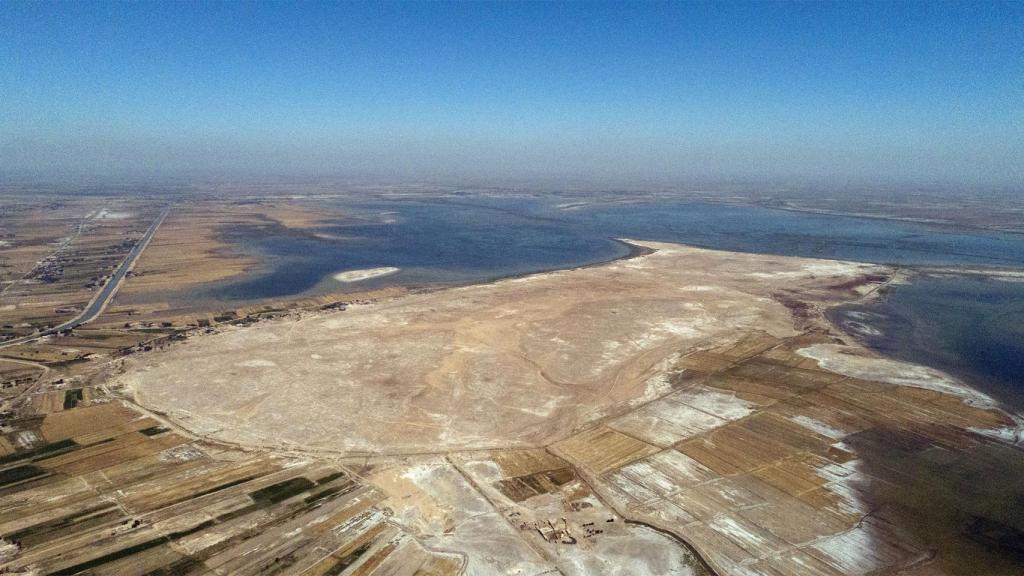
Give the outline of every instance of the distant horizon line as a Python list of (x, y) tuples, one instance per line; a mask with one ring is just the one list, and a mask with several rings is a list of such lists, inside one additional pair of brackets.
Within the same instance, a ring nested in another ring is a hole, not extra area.
[[(256, 174), (208, 173), (200, 172), (176, 175), (164, 174), (91, 173), (82, 171), (50, 172), (43, 174), (32, 171), (0, 169), (0, 189), (11, 186), (34, 186), (67, 188), (100, 186), (121, 187), (125, 186), (164, 187), (245, 185), (366, 186), (373, 187), (406, 186), (501, 188), (525, 188), (540, 191), (551, 188), (602, 191), (667, 191), (696, 193), (761, 192), (793, 192), (817, 190), (828, 188), (837, 191), (880, 191), (917, 190), (923, 192), (979, 191), (1024, 193), (1024, 182), (970, 182), (938, 178), (859, 178), (839, 176), (833, 177), (759, 177), (734, 175), (678, 177), (619, 177), (568, 175), (501, 176), (451, 175), (428, 176), (371, 174), (298, 174), (276, 173)], [(772, 190), (752, 190), (765, 187)]]

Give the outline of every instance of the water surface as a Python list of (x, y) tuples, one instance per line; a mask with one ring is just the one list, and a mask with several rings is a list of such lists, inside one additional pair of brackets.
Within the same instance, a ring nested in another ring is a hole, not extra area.
[(359, 289), (389, 284), (456, 283), (490, 280), (516, 274), (576, 266), (610, 260), (624, 255), (628, 249), (611, 239), (617, 237), (677, 242), (716, 249), (909, 265), (986, 265), (1024, 267), (1024, 237), (1007, 234), (949, 231), (912, 223), (787, 212), (755, 207), (739, 207), (702, 203), (670, 203), (599, 206), (565, 211), (542, 201), (494, 200), (473, 202), (438, 200), (353, 203), (334, 206), (340, 215), (336, 224), (317, 229), (318, 236), (264, 228), (236, 229), (230, 233), (231, 240), (267, 261), (269, 268), (257, 276), (217, 287), (212, 293), (222, 299), (254, 299), (290, 296), (311, 291), (332, 291), (345, 288), (326, 281), (332, 273), (363, 268), (396, 267), (402, 271), (384, 280), (364, 282)]
[(935, 367), (956, 375), (1007, 404), (1024, 410), (1024, 283), (974, 276), (929, 276), (925, 275), (906, 285), (896, 286), (889, 290), (884, 300), (861, 306), (847, 306), (833, 310), (833, 320), (859, 336), (871, 347), (891, 357)]

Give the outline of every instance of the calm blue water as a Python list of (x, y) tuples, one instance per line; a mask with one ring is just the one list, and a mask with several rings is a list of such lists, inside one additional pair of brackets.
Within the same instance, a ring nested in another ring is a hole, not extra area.
[(595, 229), (626, 236), (686, 243), (716, 249), (911, 265), (975, 264), (979, 265), (1024, 267), (1024, 236), (1005, 234), (958, 232), (933, 228), (921, 225), (883, 220), (806, 214), (751, 207), (736, 207), (706, 204), (669, 203), (656, 205), (641, 205), (589, 210), (578, 214), (577, 219), (595, 224)]
[(338, 271), (385, 266), (400, 267), (401, 273), (351, 286), (358, 290), (389, 284), (416, 284), (481, 281), (522, 273), (582, 265), (609, 260), (626, 254), (626, 248), (610, 239), (616, 237), (670, 241), (720, 249), (888, 263), (947, 265), (965, 264), (1024, 267), (1024, 237), (1017, 235), (944, 231), (920, 225), (878, 220), (803, 214), (759, 208), (695, 203), (640, 204), (564, 211), (540, 202), (500, 201), (466, 203), (438, 202), (379, 202), (338, 206), (339, 221), (317, 231), (340, 239), (242, 229), (230, 233), (237, 243), (266, 258), (270, 268), (256, 277), (216, 288), (212, 295), (225, 299), (253, 299), (289, 296), (313, 290), (334, 291), (344, 287), (328, 279)]
[[(337, 206), (338, 220), (316, 231), (321, 237), (279, 230), (235, 228), (226, 234), (246, 251), (260, 256), (268, 264), (265, 271), (240, 281), (216, 286), (207, 294), (219, 300), (250, 300), (329, 291), (361, 290), (388, 285), (417, 285), (487, 281), (510, 275), (597, 263), (625, 255), (629, 249), (612, 239), (618, 237), (677, 242), (717, 249), (907, 265), (1024, 267), (1024, 235), (958, 231), (893, 221), (794, 213), (761, 208), (675, 202), (590, 207), (566, 211), (541, 201), (477, 199), (467, 202), (446, 200), (350, 203)], [(1024, 283), (980, 284), (983, 280), (919, 278), (910, 286), (894, 289), (886, 303), (875, 305), (873, 321), (883, 335), (868, 339), (869, 344), (889, 354), (956, 372), (1010, 403), (1023, 407), (1024, 338), (1008, 317), (1024, 323), (1019, 303), (1024, 302)], [(340, 271), (385, 266), (401, 268), (397, 274), (345, 286), (330, 278)]]
[[(412, 285), (484, 281), (510, 275), (569, 267), (609, 260), (628, 254), (628, 247), (578, 226), (532, 213), (532, 206), (475, 206), (405, 202), (401, 203), (369, 203), (343, 206), (338, 209), (353, 216), (317, 230), (320, 234), (345, 238), (334, 240), (294, 234), (268, 234), (261, 230), (235, 230), (233, 240), (259, 255), (269, 258), (270, 270), (256, 277), (217, 288), (213, 296), (229, 299), (250, 299), (288, 296), (314, 290), (320, 291), (359, 290), (393, 284)], [(400, 273), (347, 286), (331, 280), (330, 275), (342, 271), (383, 266), (399, 267)]]
[[(871, 347), (889, 356), (938, 368), (957, 375), (1010, 405), (1024, 409), (1024, 283), (967, 275), (963, 276), (919, 277), (909, 285), (892, 287), (884, 300), (864, 306), (850, 306), (833, 310), (832, 319), (860, 336)], [(858, 331), (858, 323), (869, 325), (872, 333)]]

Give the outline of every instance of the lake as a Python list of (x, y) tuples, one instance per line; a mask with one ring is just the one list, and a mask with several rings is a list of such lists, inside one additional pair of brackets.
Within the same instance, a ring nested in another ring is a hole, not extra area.
[[(629, 250), (614, 237), (677, 242), (715, 249), (849, 260), (910, 266), (992, 266), (1024, 270), (1024, 236), (934, 227), (897, 221), (800, 213), (761, 208), (686, 202), (669, 202), (587, 206), (563, 211), (552, 201), (512, 199), (440, 200), (426, 201), (383, 201), (336, 203), (337, 219), (316, 230), (317, 235), (279, 230), (237, 228), (225, 232), (232, 242), (265, 261), (265, 270), (243, 279), (213, 286), (205, 295), (223, 301), (242, 301), (398, 285), (443, 285), (487, 281), (512, 275), (598, 263), (623, 256)], [(885, 302), (869, 305), (859, 322), (869, 325), (879, 335), (863, 336), (867, 344), (886, 354), (951, 371), (1006, 402), (1024, 409), (1024, 332), (1024, 284), (973, 277), (937, 277), (925, 275), (892, 290)], [(398, 267), (398, 273), (345, 285), (331, 278), (336, 272), (382, 267)], [(848, 314), (858, 310), (845, 308), (835, 314)], [(835, 316), (839, 323), (851, 319)]]

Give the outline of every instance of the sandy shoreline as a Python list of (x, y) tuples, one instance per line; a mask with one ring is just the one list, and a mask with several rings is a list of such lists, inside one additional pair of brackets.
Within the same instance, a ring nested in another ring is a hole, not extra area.
[(378, 267), (378, 268), (351, 270), (334, 274), (332, 278), (340, 282), (347, 283), (352, 283), (394, 274), (401, 270), (396, 267)]

